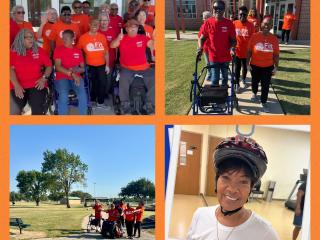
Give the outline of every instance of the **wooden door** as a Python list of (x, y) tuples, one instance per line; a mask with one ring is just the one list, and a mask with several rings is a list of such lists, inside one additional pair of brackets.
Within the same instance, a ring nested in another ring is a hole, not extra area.
[(209, 139), (208, 152), (207, 169), (206, 186), (206, 190), (205, 195), (208, 196), (216, 196), (215, 189), (215, 172), (213, 162), (213, 154), (216, 147), (222, 140), (222, 138), (214, 137), (215, 136), (210, 136)]
[(194, 195), (198, 195), (200, 191), (200, 173), (201, 157), (202, 139), (202, 135), (200, 134), (182, 131), (181, 134), (179, 155), (178, 158), (176, 179), (175, 186), (175, 193), (178, 194)]

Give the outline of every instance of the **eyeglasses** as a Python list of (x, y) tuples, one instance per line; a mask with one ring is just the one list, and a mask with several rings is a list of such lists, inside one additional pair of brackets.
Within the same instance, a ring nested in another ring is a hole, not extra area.
[(25, 14), (25, 12), (23, 11), (17, 11), (16, 14)]
[(81, 9), (83, 7), (81, 6), (74, 6), (74, 9)]
[(111, 8), (111, 10), (118, 10), (118, 8)]
[(66, 13), (62, 14), (62, 16), (71, 16), (71, 14), (69, 13)]
[(249, 14), (245, 13), (242, 13), (238, 15), (242, 16), (247, 16)]
[(24, 36), (24, 39), (33, 39), (33, 36)]

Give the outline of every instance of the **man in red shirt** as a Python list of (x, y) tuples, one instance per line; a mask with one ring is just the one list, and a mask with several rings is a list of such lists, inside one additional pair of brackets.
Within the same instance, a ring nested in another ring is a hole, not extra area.
[(122, 17), (118, 15), (118, 5), (116, 3), (112, 3), (111, 5), (110, 3), (110, 12), (109, 16), (110, 22), (109, 27), (113, 28), (117, 35), (120, 33), (121, 29), (123, 26), (123, 21)]
[(120, 33), (116, 39), (111, 43), (110, 47), (115, 48), (119, 47), (120, 53), (120, 59), (121, 71), (119, 83), (119, 94), (122, 106), (123, 113), (127, 113), (131, 110), (130, 108), (129, 89), (134, 79), (134, 74), (142, 75), (145, 85), (147, 89), (146, 103), (144, 107), (147, 113), (153, 113), (154, 109), (154, 70), (147, 61), (146, 52), (147, 47), (149, 47), (152, 54), (154, 49), (154, 42), (149, 38), (146, 35), (138, 34), (138, 30), (139, 22), (134, 19), (130, 19), (126, 24), (126, 28), (127, 34)]
[(198, 41), (199, 48), (197, 53), (200, 55), (202, 54), (205, 41), (209, 38), (209, 57), (210, 65), (214, 66), (211, 70), (212, 74), (211, 82), (212, 86), (219, 86), (220, 72), (222, 73), (222, 85), (227, 85), (228, 77), (228, 71), (229, 63), (231, 60), (230, 49), (235, 46), (236, 43), (234, 26), (231, 20), (224, 18), (223, 16), (225, 9), (225, 2), (221, 0), (218, 0), (213, 2), (213, 17), (206, 20), (204, 24), (203, 31)]
[(95, 211), (95, 218), (97, 222), (99, 227), (101, 226), (101, 221), (103, 208), (99, 201), (99, 200), (96, 199), (94, 205), (92, 207)]
[(89, 1), (85, 1), (83, 2), (82, 3), (82, 10), (83, 14), (87, 15), (90, 19), (92, 17), (91, 12), (91, 3)]
[(136, 220), (135, 218), (134, 232), (134, 236), (136, 236), (136, 233), (138, 229), (138, 238), (140, 238), (141, 232), (141, 226), (142, 218), (144, 211), (144, 203), (141, 201), (140, 200), (138, 207), (136, 207), (135, 214)]
[(239, 85), (241, 67), (242, 69), (242, 80), (244, 87), (245, 85), (245, 81), (247, 73), (247, 67), (246, 60), (248, 47), (248, 43), (250, 39), (250, 38), (254, 32), (255, 31), (254, 26), (251, 22), (247, 21), (247, 17), (248, 11), (247, 7), (243, 6), (242, 5), (239, 9), (239, 20), (234, 21), (234, 25), (235, 27), (237, 44), (235, 50), (236, 61), (235, 64), (235, 72), (236, 90), (238, 94), (240, 90), (240, 83)]
[(45, 15), (42, 17), (41, 18), (41, 24), (38, 31), (38, 36), (39, 40), (41, 37), (43, 40), (43, 48), (47, 53), (50, 57), (51, 48), (50, 45), (50, 41), (48, 37), (50, 34), (52, 30), (53, 25), (57, 22), (58, 15), (56, 9), (52, 8), (51, 8), (47, 10)]
[(296, 19), (295, 15), (292, 13), (292, 9), (288, 8), (288, 10), (284, 17), (282, 28), (282, 41), (283, 43), (285, 39), (284, 39), (286, 35), (286, 40), (285, 44), (288, 44), (289, 40), (290, 33), (294, 23)]
[(133, 230), (135, 214), (135, 209), (131, 207), (129, 203), (127, 203), (127, 207), (124, 211), (125, 218), (125, 222), (127, 231), (128, 238), (131, 239), (133, 238)]
[(81, 35), (89, 31), (89, 16), (85, 14), (82, 13), (82, 3), (78, 0), (77, 0), (72, 3), (72, 7), (74, 11), (74, 14), (71, 15), (71, 22), (77, 24), (80, 30), (80, 33)]

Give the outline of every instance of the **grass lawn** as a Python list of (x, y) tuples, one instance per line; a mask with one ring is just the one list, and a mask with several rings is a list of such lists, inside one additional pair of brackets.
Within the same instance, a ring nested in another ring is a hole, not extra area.
[[(85, 208), (81, 205), (73, 206), (69, 209), (64, 205), (53, 204), (47, 203), (40, 203), (40, 207), (36, 207), (34, 203), (16, 202), (15, 206), (10, 206), (10, 217), (17, 217), (22, 218), (23, 222), (30, 225), (26, 230), (28, 231), (45, 232), (47, 235), (47, 237), (56, 237), (67, 236), (73, 234), (80, 234), (84, 231), (81, 230), (81, 224), (84, 217), (94, 212), (89, 208)], [(143, 217), (143, 218), (148, 217), (156, 213), (153, 211), (145, 211)], [(154, 234), (154, 228), (147, 231), (152, 234)]]
[(15, 206), (10, 206), (10, 217), (19, 217), (23, 219), (23, 223), (32, 225), (25, 229), (27, 230), (41, 232), (45, 232), (48, 237), (66, 236), (66, 235), (82, 233), (81, 228), (82, 219), (86, 216), (90, 214), (90, 210), (88, 210), (82, 206), (72, 206), (69, 210), (65, 205), (61, 205), (44, 203), (40, 203), (40, 207), (36, 207), (34, 203), (22, 203), (16, 202)]
[[(291, 50), (281, 51), (280, 58), (280, 63), (278, 71), (272, 81), (274, 89), (279, 99), (283, 109), (286, 114), (291, 114), (304, 115), (310, 113), (310, 49), (304, 49), (302, 50)], [(187, 114), (190, 108), (191, 104), (189, 100), (189, 94), (192, 77), (194, 71), (195, 59), (195, 55), (197, 46), (196, 41), (189, 40), (187, 41), (174, 41), (170, 39), (166, 39), (165, 51), (166, 61), (165, 69), (166, 69), (165, 91), (166, 97), (166, 114), (171, 115), (183, 115)], [(200, 67), (204, 66), (204, 60), (201, 60)]]
[(280, 59), (278, 72), (275, 76), (272, 81), (274, 90), (278, 97), (281, 105), (283, 109), (286, 114), (295, 115), (305, 115), (310, 114), (310, 49), (304, 49), (302, 50), (284, 50), (280, 52)]

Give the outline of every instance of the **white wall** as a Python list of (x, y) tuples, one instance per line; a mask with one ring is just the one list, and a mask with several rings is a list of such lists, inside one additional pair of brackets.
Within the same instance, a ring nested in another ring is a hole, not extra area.
[[(276, 199), (286, 199), (290, 193), (303, 168), (309, 168), (310, 150), (310, 136), (309, 132), (291, 130), (285, 129), (271, 128), (267, 126), (256, 126), (255, 132), (252, 137), (264, 148), (268, 158), (268, 168), (262, 179), (262, 190), (266, 190), (267, 185), (269, 180), (276, 181), (275, 191), (273, 197)], [(200, 190), (203, 194), (205, 192), (206, 170), (207, 163), (208, 141), (208, 136), (210, 135), (220, 137), (228, 137), (236, 135), (235, 125), (213, 125), (209, 126), (197, 125), (191, 126), (182, 126), (182, 130), (194, 132), (203, 134), (203, 142), (201, 160), (201, 175)], [(245, 133), (250, 131), (251, 126), (240, 126), (240, 130)]]

